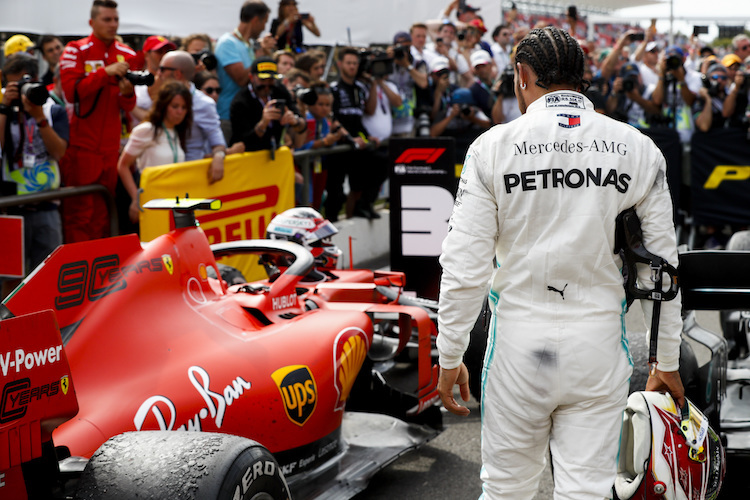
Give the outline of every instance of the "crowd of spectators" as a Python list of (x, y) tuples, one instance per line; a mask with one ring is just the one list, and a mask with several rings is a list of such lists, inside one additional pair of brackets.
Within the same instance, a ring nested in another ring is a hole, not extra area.
[[(22, 34), (5, 41), (4, 94), (0, 111), (0, 144), (3, 156), (2, 195), (25, 193), (32, 189), (17, 180), (42, 165), (54, 174), (42, 189), (98, 183), (114, 194), (119, 175), (121, 186), (118, 195), (124, 222), (137, 219), (138, 172), (163, 162), (211, 158), (207, 182), (221, 181), (226, 154), (288, 147), (298, 150), (326, 148), (342, 143), (353, 146), (350, 152), (314, 159), (310, 203), (334, 222), (341, 215), (378, 218), (373, 206), (387, 173), (387, 138), (448, 135), (456, 140), (456, 162), (461, 162), (467, 145), (494, 124), (510, 122), (520, 114), (514, 95), (513, 48), (531, 28), (552, 24), (566, 29), (580, 41), (586, 55), (586, 75), (591, 84), (587, 93), (597, 110), (639, 128), (673, 127), (685, 144), (693, 133), (723, 127), (748, 128), (748, 85), (746, 78), (750, 55), (750, 38), (738, 34), (727, 48), (704, 47), (696, 37), (680, 37), (671, 46), (653, 24), (645, 29), (624, 25), (602, 25), (592, 34), (573, 6), (560, 16), (522, 14), (513, 5), (501, 24), (488, 31), (479, 9), (454, 0), (439, 12), (386, 37), (392, 43), (365, 48), (339, 47), (320, 50), (311, 41), (321, 33), (312, 14), (299, 11), (296, 0), (279, 0), (277, 12), (261, 0), (246, 1), (239, 8), (239, 23), (216, 40), (198, 32), (177, 40), (158, 33), (147, 37), (141, 47), (129, 47), (118, 37), (118, 4), (112, 0), (93, 0), (90, 17), (91, 35), (64, 45), (60, 37), (46, 34), (36, 44)], [(58, 229), (43, 237), (48, 246), (106, 236), (108, 229), (107, 209), (98, 195), (62, 200), (62, 222), (51, 222)], [(48, 90), (49, 99), (36, 105), (20, 95), (17, 80), (27, 74)], [(57, 204), (47, 203), (10, 210), (28, 217), (59, 209)], [(297, 172), (297, 198), (302, 199), (302, 176)], [(34, 223), (28, 229), (43, 234)], [(39, 75), (39, 62), (48, 70)]]

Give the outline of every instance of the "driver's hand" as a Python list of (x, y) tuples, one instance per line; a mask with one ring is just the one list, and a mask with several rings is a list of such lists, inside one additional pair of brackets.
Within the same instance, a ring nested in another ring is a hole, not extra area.
[(445, 369), (440, 366), (438, 386), (437, 389), (444, 407), (450, 412), (460, 416), (468, 416), (470, 412), (468, 408), (457, 403), (453, 395), (453, 389), (455, 385), (459, 385), (461, 397), (465, 402), (470, 401), (469, 378), (468, 370), (463, 362), (457, 368), (451, 369)]

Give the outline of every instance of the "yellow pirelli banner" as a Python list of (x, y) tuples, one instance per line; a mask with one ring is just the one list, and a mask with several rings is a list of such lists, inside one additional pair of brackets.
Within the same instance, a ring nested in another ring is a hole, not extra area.
[[(209, 240), (210, 244), (248, 239), (264, 238), (267, 225), (274, 216), (294, 206), (294, 170), (292, 152), (284, 146), (275, 152), (275, 160), (271, 159), (269, 150), (231, 155), (225, 158), (224, 179), (212, 184), (208, 184), (208, 172), (210, 163), (208, 159), (147, 168), (142, 173), (140, 185), (143, 191), (140, 196), (141, 205), (152, 199), (183, 197), (187, 194), (191, 198), (214, 198), (222, 201), (222, 208), (216, 212), (198, 211), (196, 217)], [(173, 222), (170, 212), (166, 210), (146, 210), (140, 214), (140, 240), (149, 241), (173, 228)], [(265, 273), (256, 265), (243, 264), (241, 257), (223, 258), (222, 263), (239, 268), (248, 280), (263, 278)]]

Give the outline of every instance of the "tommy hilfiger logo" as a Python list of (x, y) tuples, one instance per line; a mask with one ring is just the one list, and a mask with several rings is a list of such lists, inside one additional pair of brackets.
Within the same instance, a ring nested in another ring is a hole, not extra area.
[(558, 126), (565, 128), (573, 128), (581, 125), (580, 115), (562, 114), (557, 114), (558, 120)]

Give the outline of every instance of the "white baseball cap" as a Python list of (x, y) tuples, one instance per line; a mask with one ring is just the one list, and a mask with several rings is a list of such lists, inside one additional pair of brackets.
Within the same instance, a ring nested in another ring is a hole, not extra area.
[(484, 50), (477, 50), (471, 54), (470, 59), (472, 67), (475, 67), (479, 65), (488, 64), (492, 63), (492, 58), (488, 52)]
[(654, 50), (655, 48), (657, 49), (660, 47), (659, 46), (658, 42), (654, 41), (650, 41), (646, 46), (645, 50), (646, 52), (650, 52)]
[(434, 73), (442, 70), (449, 69), (449, 62), (447, 58), (443, 56), (438, 56), (433, 59), (430, 64), (430, 70)]

